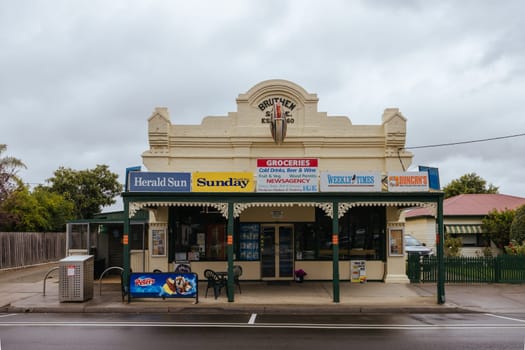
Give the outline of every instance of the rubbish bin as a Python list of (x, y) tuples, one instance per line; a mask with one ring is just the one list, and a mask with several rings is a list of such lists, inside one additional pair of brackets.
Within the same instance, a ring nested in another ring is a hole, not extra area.
[(59, 263), (59, 302), (72, 301), (85, 301), (91, 299), (93, 295), (94, 267), (94, 255), (79, 255), (77, 256), (70, 256), (60, 260)]

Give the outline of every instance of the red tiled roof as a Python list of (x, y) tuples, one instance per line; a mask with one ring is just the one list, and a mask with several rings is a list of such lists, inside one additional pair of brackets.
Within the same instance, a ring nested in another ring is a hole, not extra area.
[[(494, 209), (500, 210), (511, 209), (515, 209), (525, 204), (525, 198), (501, 194), (463, 194), (445, 199), (443, 204), (444, 210), (444, 216), (484, 216)], [(430, 209), (425, 208), (409, 209), (404, 216), (407, 218), (412, 218), (431, 215)]]

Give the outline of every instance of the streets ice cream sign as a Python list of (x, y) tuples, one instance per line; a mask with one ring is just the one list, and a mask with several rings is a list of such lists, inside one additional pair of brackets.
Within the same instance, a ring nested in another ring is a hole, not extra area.
[(266, 124), (270, 124), (270, 130), (275, 143), (281, 144), (286, 136), (287, 126), (288, 123), (293, 123), (294, 119), (292, 113), (297, 104), (292, 101), (282, 97), (272, 97), (264, 99), (258, 104), (258, 108), (265, 114), (261, 119), (261, 123)]

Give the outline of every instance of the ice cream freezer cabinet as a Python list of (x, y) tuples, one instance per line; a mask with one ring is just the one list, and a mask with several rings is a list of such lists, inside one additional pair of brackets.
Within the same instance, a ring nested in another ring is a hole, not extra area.
[(72, 256), (69, 256), (59, 261), (59, 302), (78, 301), (85, 301), (91, 299), (93, 295), (94, 267), (94, 255), (76, 255)]

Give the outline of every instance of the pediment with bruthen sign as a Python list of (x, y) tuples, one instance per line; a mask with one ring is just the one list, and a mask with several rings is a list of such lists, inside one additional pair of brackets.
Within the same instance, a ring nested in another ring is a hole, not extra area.
[[(411, 161), (412, 156), (409, 152), (399, 151), (404, 147), (406, 130), (406, 120), (396, 108), (386, 109), (379, 124), (373, 125), (353, 125), (349, 117), (343, 116), (328, 116), (326, 112), (318, 112), (318, 95), (309, 92), (297, 84), (286, 80), (275, 79), (260, 82), (244, 93), (239, 94), (236, 99), (236, 110), (224, 116), (208, 116), (203, 118), (200, 124), (177, 123), (182, 119), (175, 111), (172, 118), (167, 108), (156, 108), (148, 120), (148, 132), (150, 149), (143, 153), (144, 164), (154, 162), (156, 170), (172, 170), (175, 163), (180, 170), (203, 169), (236, 169), (242, 171), (252, 168), (243, 164), (243, 158), (252, 163), (257, 157), (278, 156), (303, 156), (328, 157), (336, 162), (345, 158), (361, 158), (365, 165), (357, 167), (367, 170), (385, 166), (384, 156), (396, 158), (395, 162), (399, 163), (399, 158), (404, 159), (407, 168)], [(380, 164), (366, 166), (366, 162)], [(339, 162), (343, 168), (346, 162)]]

